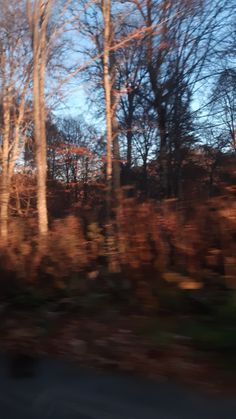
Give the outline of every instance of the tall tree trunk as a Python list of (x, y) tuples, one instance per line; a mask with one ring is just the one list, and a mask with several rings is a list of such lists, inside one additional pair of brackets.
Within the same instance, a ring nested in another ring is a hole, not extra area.
[(39, 88), (40, 96), (39, 94), (40, 118), (40, 144), (37, 145), (40, 147), (40, 153), (38, 149), (37, 161), (38, 167), (38, 196), (37, 203), (39, 219), (39, 228), (40, 234), (46, 234), (48, 230), (47, 196), (47, 156), (46, 133), (46, 122), (45, 99), (45, 82), (46, 60), (46, 31), (47, 23), (44, 21), (41, 28), (41, 57), (39, 71)]
[[(114, 186), (119, 187), (119, 179), (118, 164), (120, 167), (119, 156), (119, 149), (117, 141), (117, 137), (114, 96), (112, 94), (112, 79), (110, 71), (110, 53), (111, 31), (111, 0), (102, 0), (102, 8), (104, 24), (104, 39), (103, 62), (103, 78), (105, 95), (106, 117), (106, 138), (107, 142), (106, 165), (107, 194), (107, 198), (106, 202), (107, 206), (107, 247), (108, 267), (109, 271), (114, 272), (119, 271), (119, 265), (117, 259), (117, 253), (114, 238), (114, 233), (111, 218), (111, 209), (112, 191)], [(113, 155), (115, 155), (117, 159), (114, 166), (112, 159)], [(113, 170), (115, 170), (115, 181), (118, 183), (114, 184)], [(114, 135), (114, 130), (115, 132), (115, 138)]]
[[(114, 198), (115, 204), (118, 199), (118, 195), (120, 187), (120, 175), (121, 171), (120, 164), (120, 159), (119, 136), (119, 125), (116, 114), (117, 106), (119, 100), (119, 96), (116, 91), (116, 79), (117, 75), (116, 64), (116, 58), (114, 52), (109, 52), (109, 65), (110, 85), (111, 107), (112, 129), (112, 133), (113, 169), (113, 182)], [(112, 27), (110, 21), (110, 39), (113, 38)]]
[(10, 119), (11, 97), (11, 88), (6, 86), (4, 81), (3, 83), (3, 133), (2, 156), (2, 163), (1, 186), (1, 192), (0, 203), (1, 207), (0, 211), (1, 221), (1, 237), (4, 244), (8, 237), (8, 215), (9, 193), (9, 178), (8, 174), (9, 160), (10, 133), (10, 126), (11, 122)]
[(127, 133), (127, 164), (126, 164), (128, 172), (128, 174), (131, 168), (132, 162), (132, 140), (133, 136), (132, 129), (133, 128), (129, 127)]
[(88, 198), (88, 180), (89, 176), (88, 172), (89, 168), (89, 158), (87, 157), (85, 157), (85, 163), (84, 161), (85, 169), (84, 167), (85, 171), (83, 182), (83, 196), (84, 202), (86, 205)]
[[(0, 231), (2, 240), (6, 243), (8, 236), (8, 218), (11, 182), (17, 158), (19, 157), (20, 151), (20, 138), (22, 139), (21, 125), (24, 117), (25, 109), (26, 92), (27, 92), (29, 84), (29, 78), (25, 83), (21, 95), (17, 97), (18, 102), (16, 105), (16, 98), (14, 97), (13, 80), (8, 80), (7, 73), (2, 78), (2, 90), (3, 100), (2, 104), (3, 124), (2, 147), (1, 163), (2, 163), (1, 183), (0, 192)], [(5, 57), (2, 57), (2, 62), (3, 74), (6, 69), (5, 66)], [(14, 118), (11, 117), (15, 113)], [(17, 111), (15, 108), (17, 105)]]
[(165, 110), (163, 106), (159, 101), (161, 100), (160, 97), (157, 97), (156, 102), (156, 106), (158, 117), (158, 125), (160, 138), (159, 159), (159, 165), (160, 187), (160, 198), (166, 198), (168, 193), (168, 169), (167, 142), (167, 138), (166, 119)]
[[(153, 103), (155, 109), (157, 114), (157, 122), (159, 130), (160, 141), (159, 156), (159, 165), (160, 187), (160, 198), (164, 198), (167, 196), (168, 184), (168, 174), (167, 151), (167, 136), (166, 117), (165, 102), (163, 99), (163, 92), (161, 87), (160, 76), (159, 72), (162, 61), (162, 49), (159, 49), (157, 58), (155, 57), (153, 43), (153, 33), (152, 30), (147, 40), (147, 66), (151, 85), (154, 95), (155, 99)], [(151, 0), (147, 0), (146, 7), (147, 16), (146, 21), (147, 25), (151, 30), (153, 23), (153, 11), (155, 8), (155, 3)], [(165, 42), (166, 36), (168, 32), (167, 24), (163, 23), (162, 26), (162, 42)]]
[(46, 130), (45, 121), (46, 117), (45, 112), (45, 79), (46, 57), (46, 38), (47, 28), (52, 2), (50, 0), (46, 3), (41, 0), (35, 0), (34, 5), (33, 14), (31, 11), (31, 7), (28, 1), (28, 11), (32, 32), (33, 54), (33, 93), (34, 115), (34, 126), (36, 150), (37, 182), (37, 199), (38, 221), (38, 226), (40, 235), (45, 235), (48, 230), (47, 198), (46, 200), (47, 190), (46, 186), (47, 174), (47, 164), (46, 141)]
[(113, 182), (114, 198), (118, 198), (117, 197), (116, 193), (119, 191), (120, 187), (120, 177), (121, 173), (120, 162), (120, 150), (119, 146), (118, 129), (119, 129), (117, 120), (116, 115), (113, 115), (112, 121), (113, 145)]
[(8, 219), (9, 199), (10, 197), (8, 180), (5, 174), (2, 173), (1, 197), (1, 209), (0, 213), (1, 221), (1, 238), (4, 244), (5, 243), (6, 243), (8, 236)]
[(128, 113), (126, 122), (127, 130), (127, 162), (126, 166), (128, 170), (128, 175), (131, 168), (132, 162), (132, 145), (133, 133), (132, 128), (134, 109), (134, 92), (131, 90), (132, 91), (128, 92)]
[(112, 115), (111, 92), (111, 86), (109, 58), (110, 54), (110, 38), (111, 24), (110, 20), (111, 16), (111, 0), (102, 0), (102, 7), (104, 23), (104, 40), (103, 63), (103, 78), (105, 95), (106, 117), (106, 170), (107, 192), (107, 209), (108, 217), (110, 217), (111, 206), (112, 186), (112, 144), (113, 140), (112, 125)]
[(39, 76), (38, 67), (35, 61), (34, 65), (33, 80), (34, 104), (34, 127), (36, 150), (36, 156), (37, 178), (37, 199), (38, 221), (39, 230), (40, 234), (46, 234), (48, 229), (47, 209), (46, 196), (46, 161), (45, 144), (42, 144), (46, 141), (42, 133), (41, 119), (40, 104), (41, 100), (40, 99)]

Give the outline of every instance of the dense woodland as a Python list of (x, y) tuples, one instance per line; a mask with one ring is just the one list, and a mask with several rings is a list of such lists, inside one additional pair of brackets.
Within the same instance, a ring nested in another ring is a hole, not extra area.
[[(119, 285), (125, 293), (135, 288), (137, 297), (152, 303), (160, 282), (177, 283), (180, 288), (226, 287), (234, 288), (236, 281), (235, 253), (236, 221), (235, 183), (236, 179), (236, 75), (235, 63), (236, 42), (234, 1), (228, 0), (76, 0), (0, 0), (0, 141), (1, 177), (0, 200), (1, 264), (2, 277), (64, 286), (74, 279), (81, 285), (84, 278), (97, 280), (105, 290), (109, 284), (109, 273), (121, 279)], [(85, 103), (80, 105), (81, 89)]]

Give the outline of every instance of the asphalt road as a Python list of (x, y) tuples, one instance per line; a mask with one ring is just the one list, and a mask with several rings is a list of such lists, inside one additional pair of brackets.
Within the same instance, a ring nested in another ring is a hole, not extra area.
[(80, 369), (73, 364), (52, 360), (41, 361), (37, 368), (37, 374), (29, 378), (12, 378), (7, 370), (5, 359), (0, 359), (0, 419), (47, 419), (154, 419), (236, 419), (236, 400), (213, 397), (207, 397), (197, 394), (191, 390), (167, 382), (158, 383), (117, 375), (101, 374)]

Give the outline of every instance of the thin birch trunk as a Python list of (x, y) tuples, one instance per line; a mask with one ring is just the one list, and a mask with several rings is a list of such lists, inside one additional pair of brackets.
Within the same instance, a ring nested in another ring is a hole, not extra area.
[(40, 0), (35, 0), (34, 5), (33, 12), (29, 1), (27, 4), (29, 20), (32, 33), (33, 55), (33, 91), (34, 115), (35, 133), (36, 155), (37, 177), (37, 199), (38, 221), (38, 226), (40, 235), (46, 235), (48, 230), (47, 195), (47, 189), (46, 185), (47, 175), (47, 164), (46, 141), (46, 130), (45, 121), (46, 117), (45, 106), (45, 79), (47, 52), (46, 36), (49, 18), (52, 5), (52, 1), (48, 0), (46, 3)]
[[(1, 238), (4, 244), (6, 243), (8, 236), (8, 216), (9, 194), (9, 175), (8, 171), (9, 159), (10, 137), (10, 128), (11, 122), (10, 113), (12, 97), (12, 92), (11, 83), (7, 87), (6, 80), (3, 80), (2, 92), (3, 94), (3, 133), (2, 156), (2, 163), (1, 186), (0, 207), (1, 226)], [(3, 58), (3, 63), (5, 66), (5, 61)]]
[(110, 48), (110, 42), (111, 32), (110, 34), (111, 24), (110, 20), (111, 16), (111, 0), (102, 0), (102, 8), (104, 23), (104, 42), (103, 65), (103, 71), (104, 87), (105, 95), (106, 117), (106, 170), (107, 192), (107, 207), (108, 219), (110, 216), (111, 206), (112, 184), (112, 142), (113, 138), (112, 129), (112, 115), (111, 92), (111, 82), (109, 70), (110, 68), (109, 62)]
[(104, 39), (103, 62), (103, 78), (105, 95), (106, 117), (106, 138), (107, 142), (106, 167), (107, 193), (106, 208), (107, 206), (107, 246), (108, 266), (109, 272), (116, 272), (119, 270), (119, 266), (117, 262), (116, 249), (114, 241), (114, 233), (111, 218), (112, 187), (113, 169), (113, 163), (112, 159), (113, 153), (113, 126), (114, 122), (112, 104), (112, 83), (110, 71), (110, 53), (111, 31), (111, 0), (102, 0), (102, 9), (104, 24)]

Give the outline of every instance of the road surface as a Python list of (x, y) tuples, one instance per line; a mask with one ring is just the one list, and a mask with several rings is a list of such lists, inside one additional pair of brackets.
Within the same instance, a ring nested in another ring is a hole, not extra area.
[(86, 371), (72, 364), (56, 360), (42, 360), (37, 367), (37, 374), (30, 378), (12, 378), (7, 370), (5, 359), (0, 359), (0, 419), (7, 419), (101, 419), (236, 419), (236, 400), (213, 397), (208, 397), (198, 394), (192, 390), (166, 382), (159, 383), (118, 375), (114, 375)]

